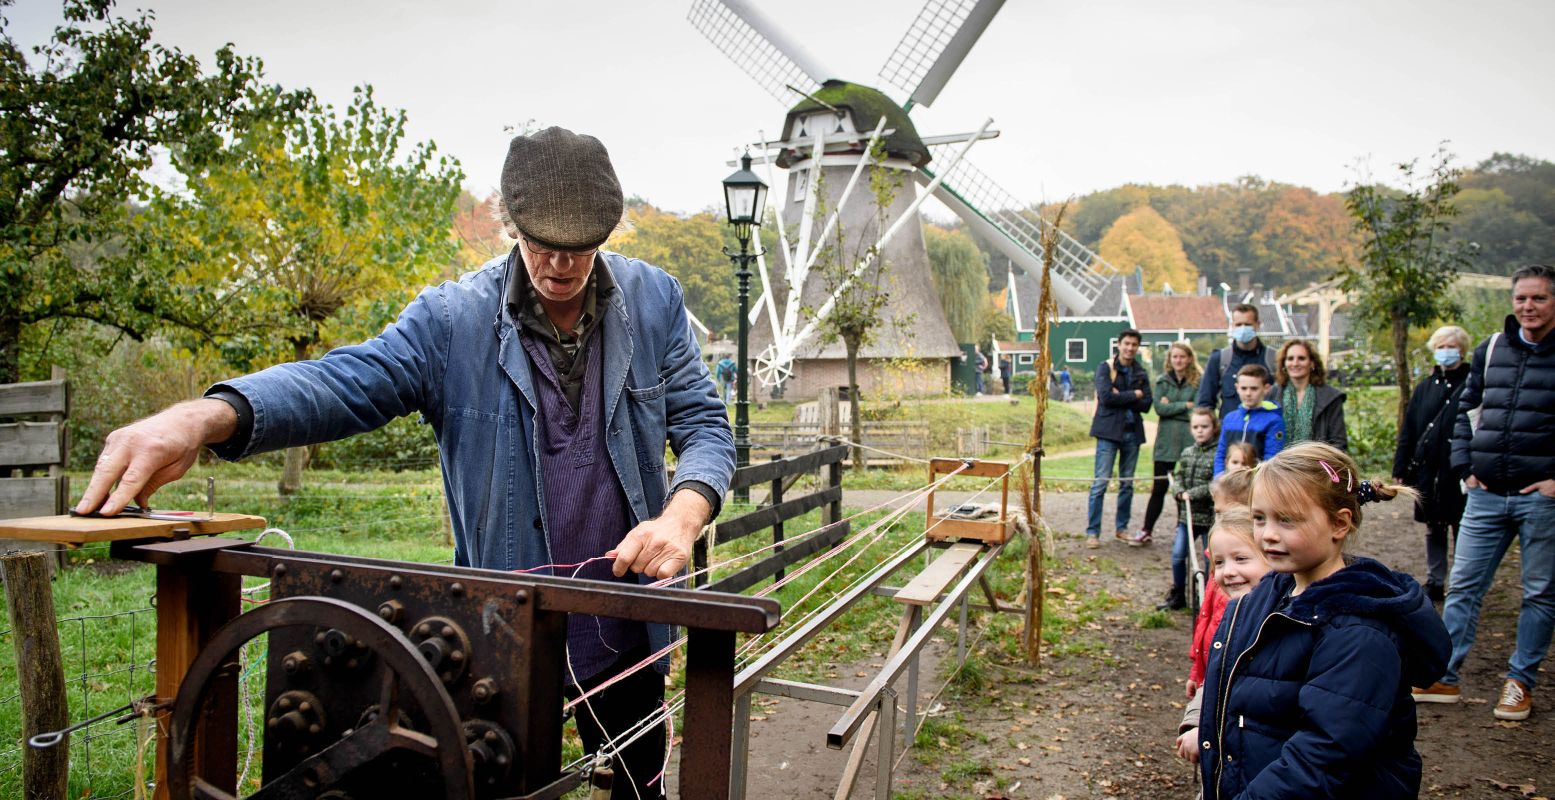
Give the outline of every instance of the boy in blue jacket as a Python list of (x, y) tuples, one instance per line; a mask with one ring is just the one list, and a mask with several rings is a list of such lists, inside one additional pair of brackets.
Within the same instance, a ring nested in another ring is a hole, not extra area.
[(1261, 364), (1246, 364), (1238, 372), (1236, 378), (1236, 390), (1242, 405), (1227, 415), (1223, 421), (1219, 442), (1214, 461), (1214, 475), (1224, 473), (1227, 446), (1235, 442), (1248, 442), (1258, 449), (1260, 460), (1267, 461), (1284, 447), (1285, 433), (1284, 419), (1278, 405), (1263, 398), (1271, 382), (1268, 370)]

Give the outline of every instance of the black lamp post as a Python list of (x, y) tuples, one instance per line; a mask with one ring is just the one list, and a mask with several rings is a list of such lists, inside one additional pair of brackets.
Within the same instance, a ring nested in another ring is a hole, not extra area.
[[(733, 227), (740, 246), (738, 254), (725, 248), (723, 252), (735, 262), (739, 299), (736, 412), (733, 431), (736, 450), (736, 467), (749, 466), (750, 444), (749, 440), (748, 391), (749, 284), (751, 273), (749, 266), (756, 256), (748, 251), (753, 229), (761, 223), (768, 186), (750, 170), (751, 160), (747, 152), (742, 156), (740, 169), (723, 180), (728, 220)], [(734, 497), (739, 502), (749, 502), (748, 489), (738, 489)]]

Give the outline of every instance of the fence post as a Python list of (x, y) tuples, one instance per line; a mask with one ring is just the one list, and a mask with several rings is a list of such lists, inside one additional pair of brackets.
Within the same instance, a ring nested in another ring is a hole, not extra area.
[[(774, 509), (783, 502), (783, 475), (779, 474), (771, 482), (771, 487), (767, 505)], [(774, 547), (773, 551), (775, 555), (783, 551), (781, 544), (784, 539), (784, 526), (782, 518), (779, 514), (772, 527)], [(784, 570), (780, 570), (774, 575), (774, 581), (781, 581), (784, 576)], [(770, 461), (777, 462), (782, 460), (782, 455), (774, 455), (770, 457)]]
[[(826, 507), (823, 521), (829, 525), (838, 523), (843, 519), (841, 494), (839, 490), (838, 498)], [(842, 482), (842, 463), (840, 459), (827, 464), (828, 475), (827, 479), (828, 487), (840, 489)]]
[[(68, 708), (50, 578), (52, 553), (28, 552), (7, 555), (0, 559), (12, 624), (22, 711), (22, 736), (24, 740), (38, 734), (64, 729), (68, 724)], [(69, 763), (67, 738), (52, 748), (37, 749), (22, 745), (23, 797), (27, 800), (58, 800), (66, 797)]]

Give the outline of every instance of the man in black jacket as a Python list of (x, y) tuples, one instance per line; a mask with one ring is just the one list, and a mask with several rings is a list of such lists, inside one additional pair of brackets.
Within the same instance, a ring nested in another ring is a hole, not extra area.
[[(1513, 312), (1502, 330), (1477, 347), (1460, 401), (1452, 448), (1452, 466), (1463, 479), (1468, 494), (1442, 617), (1454, 644), (1446, 673), (1436, 685), (1415, 691), (1417, 701), (1457, 703), (1460, 695), (1458, 671), (1473, 643), (1482, 600), (1512, 539), (1519, 540), (1523, 597), (1518, 623), (1516, 646), (1494, 716), (1508, 720), (1526, 719), (1531, 709), (1530, 694), (1555, 630), (1555, 266), (1529, 265), (1513, 274)], [(1468, 412), (1478, 409), (1477, 425)]]
[(1222, 420), (1242, 403), (1235, 389), (1236, 375), (1245, 364), (1263, 364), (1271, 376), (1276, 374), (1275, 352), (1256, 335), (1260, 324), (1258, 307), (1252, 304), (1242, 303), (1233, 307), (1231, 313), (1230, 346), (1212, 351), (1202, 376), (1196, 401), (1196, 406), (1219, 410), (1219, 415)]
[(1105, 494), (1116, 460), (1120, 484), (1117, 501), (1115, 536), (1135, 545), (1148, 544), (1148, 536), (1137, 541), (1129, 536), (1134, 473), (1145, 433), (1141, 414), (1152, 407), (1152, 394), (1148, 373), (1135, 359), (1142, 339), (1138, 330), (1126, 329), (1118, 335), (1116, 357), (1098, 364), (1095, 379), (1097, 404), (1090, 435), (1097, 439), (1092, 486), (1088, 500), (1087, 548), (1098, 548)]

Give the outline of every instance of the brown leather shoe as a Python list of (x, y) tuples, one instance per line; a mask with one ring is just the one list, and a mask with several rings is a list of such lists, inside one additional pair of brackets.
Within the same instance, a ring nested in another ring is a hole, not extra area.
[(1461, 691), (1459, 686), (1435, 682), (1431, 686), (1423, 688), (1412, 688), (1413, 699), (1418, 703), (1459, 703), (1461, 698)]
[(1499, 719), (1508, 720), (1524, 720), (1528, 718), (1531, 712), (1531, 700), (1530, 691), (1526, 685), (1515, 679), (1508, 679), (1505, 683), (1498, 702), (1493, 711), (1494, 716)]

